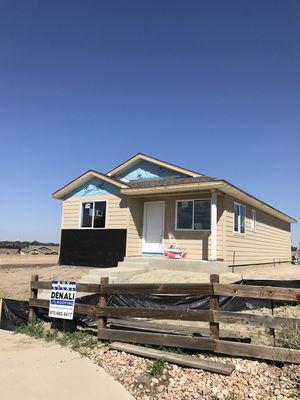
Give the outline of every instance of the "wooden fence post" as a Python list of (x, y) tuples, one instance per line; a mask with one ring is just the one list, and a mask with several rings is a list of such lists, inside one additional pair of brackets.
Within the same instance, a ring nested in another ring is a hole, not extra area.
[[(275, 346), (276, 342), (275, 335), (275, 328), (270, 328), (269, 331), (270, 344), (273, 346)], [(273, 317), (274, 313), (274, 304), (272, 298), (270, 301), (270, 313)]]
[(232, 273), (236, 272), (235, 271), (235, 253), (236, 253), (234, 250), (233, 255), (233, 260), (232, 269)]
[[(215, 340), (219, 340), (219, 323), (214, 322), (210, 322), (210, 337)], [(219, 298), (213, 294), (210, 297), (210, 310), (213, 315), (213, 311), (218, 311), (219, 307)], [(214, 294), (214, 283), (219, 283), (219, 275), (215, 274), (211, 274), (213, 275), (210, 275), (210, 282), (212, 285), (213, 292)]]
[[(99, 300), (98, 304), (101, 310), (101, 307), (105, 307), (107, 305), (104, 293), (103, 292), (102, 285), (110, 283), (109, 282), (109, 278), (107, 277), (101, 277), (100, 282), (100, 287)], [(100, 339), (99, 334), (99, 329), (103, 329), (106, 328), (107, 322), (107, 317), (99, 317), (98, 322), (98, 339)]]
[[(36, 289), (32, 288), (32, 283), (37, 281), (39, 280), (39, 276), (37, 275), (32, 275), (30, 285), (30, 297), (29, 301), (32, 299), (37, 299), (38, 297), (38, 289)], [(28, 318), (28, 322), (31, 322), (35, 320), (36, 318), (36, 314), (34, 309), (35, 308), (29, 305), (29, 311)]]

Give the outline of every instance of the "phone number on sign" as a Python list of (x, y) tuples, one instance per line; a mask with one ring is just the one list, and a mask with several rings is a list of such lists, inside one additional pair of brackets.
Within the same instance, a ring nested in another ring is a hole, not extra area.
[(63, 317), (70, 317), (74, 314), (72, 312), (68, 312), (56, 311), (50, 311), (49, 314), (50, 317), (54, 317), (58, 316)]

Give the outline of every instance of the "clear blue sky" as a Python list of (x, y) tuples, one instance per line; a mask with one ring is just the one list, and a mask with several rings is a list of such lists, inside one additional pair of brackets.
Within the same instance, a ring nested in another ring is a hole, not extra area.
[[(46, 1), (1, 0), (0, 5), (0, 132), (1, 138), (0, 175), (0, 239), (57, 241), (59, 237), (61, 202), (51, 199), (52, 192), (90, 168), (104, 172), (139, 151), (214, 176), (226, 179), (300, 220), (299, 150), (300, 145), (300, 2), (296, 0), (178, 1), (172, 0)], [(294, 244), (300, 240), (299, 225), (293, 227)]]

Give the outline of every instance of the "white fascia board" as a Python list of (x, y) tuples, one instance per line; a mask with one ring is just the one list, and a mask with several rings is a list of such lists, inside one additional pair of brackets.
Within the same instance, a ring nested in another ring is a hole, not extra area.
[(158, 194), (166, 194), (186, 192), (201, 191), (216, 189), (229, 195), (245, 203), (276, 217), (289, 223), (293, 223), (297, 222), (295, 219), (289, 216), (247, 193), (225, 181), (226, 180), (219, 180), (219, 181), (195, 183), (191, 184), (172, 185), (156, 187), (138, 188), (129, 188), (121, 189), (121, 193), (131, 196), (141, 196), (145, 197), (147, 195), (152, 196)]
[(65, 186), (59, 190), (53, 193), (52, 196), (55, 199), (62, 199), (70, 193), (86, 183), (92, 178), (98, 178), (122, 189), (128, 188), (128, 186), (109, 177), (103, 174), (99, 173), (95, 171), (89, 171), (87, 172)]
[(266, 213), (274, 216), (289, 223), (293, 223), (297, 222), (295, 219), (289, 216), (267, 204), (262, 201), (248, 194), (226, 182), (224, 182), (224, 186), (220, 190), (229, 195), (245, 203), (263, 211)]

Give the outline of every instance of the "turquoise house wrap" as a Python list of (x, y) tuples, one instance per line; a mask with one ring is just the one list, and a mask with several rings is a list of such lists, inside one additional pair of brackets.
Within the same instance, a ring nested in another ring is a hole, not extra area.
[(154, 179), (164, 178), (181, 177), (186, 177), (187, 175), (176, 172), (164, 167), (151, 163), (147, 161), (143, 160), (137, 164), (117, 176), (119, 179), (125, 182), (129, 182), (133, 180)]
[(120, 191), (119, 188), (98, 178), (94, 178), (88, 182), (84, 185), (83, 185), (69, 196), (68, 197), (68, 198), (85, 197), (99, 195), (118, 195)]

